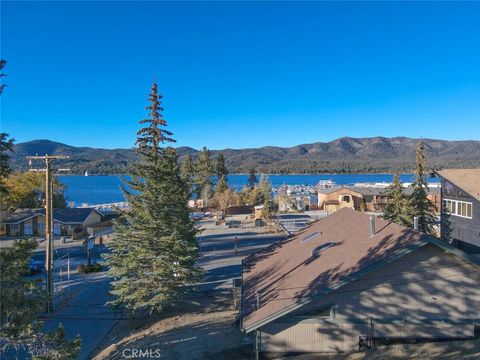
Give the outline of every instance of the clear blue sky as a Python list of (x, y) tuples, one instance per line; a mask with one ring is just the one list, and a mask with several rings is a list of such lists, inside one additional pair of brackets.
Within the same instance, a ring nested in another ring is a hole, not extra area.
[(198, 148), (205, 145), (212, 149), (254, 147), (267, 145), (292, 146), (297, 144), (331, 140), (339, 137), (402, 136), (453, 139), (480, 139), (480, 3), (397, 3), (385, 2), (379, 3), (195, 2), (191, 3), (67, 2), (1, 2), (1, 56), (9, 62), (5, 70), (7, 87), (2, 97), (1, 128), (19, 141), (46, 138), (74, 145), (112, 148), (133, 146), (138, 120), (145, 116), (146, 97), (153, 78), (157, 79), (164, 98), (165, 116), (179, 144)]

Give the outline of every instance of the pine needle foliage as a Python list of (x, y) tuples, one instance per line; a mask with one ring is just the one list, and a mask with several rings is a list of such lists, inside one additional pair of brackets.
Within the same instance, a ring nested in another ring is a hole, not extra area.
[(223, 176), (225, 177), (227, 181), (228, 181), (227, 177), (229, 173), (225, 163), (225, 159), (223, 151), (222, 153), (221, 151), (217, 158), (215, 169), (216, 175), (219, 179)]
[(210, 151), (204, 146), (200, 151), (194, 167), (195, 171), (195, 191), (198, 198), (203, 198), (206, 202), (212, 195), (213, 183), (212, 179), (214, 175), (214, 167), (211, 156)]
[(249, 177), (248, 177), (246, 186), (251, 189), (252, 189), (258, 184), (258, 180), (256, 175), (256, 171), (255, 168), (252, 167), (249, 171)]
[(189, 154), (186, 154), (184, 158), (182, 163), (181, 172), (181, 176), (182, 178), (186, 183), (190, 191), (191, 191), (193, 184), (194, 169), (192, 160)]
[(408, 202), (409, 216), (408, 221), (411, 227), (413, 227), (414, 217), (418, 217), (419, 227), (419, 231), (420, 231), (430, 234), (435, 234), (434, 226), (436, 222), (436, 219), (434, 205), (427, 197), (429, 190), (427, 181), (428, 175), (427, 166), (427, 162), (425, 154), (425, 146), (423, 141), (420, 141), (418, 145), (416, 153), (415, 172), (414, 171), (415, 178), (412, 184), (413, 190)]
[(228, 188), (227, 179), (226, 181), (226, 176), (221, 176), (217, 184), (216, 188), (216, 192), (219, 193), (224, 193)]
[(115, 237), (110, 246), (111, 252), (105, 256), (109, 269), (109, 275), (113, 278), (111, 294), (115, 297), (111, 304), (122, 306), (132, 312), (156, 313), (184, 296), (200, 278), (202, 271), (195, 266), (199, 251), (198, 244), (195, 236), (198, 232), (194, 222), (190, 219), (187, 204), (189, 197), (189, 188), (181, 176), (176, 153), (174, 149), (165, 145), (173, 142), (172, 133), (166, 130), (167, 122), (162, 116), (161, 97), (158, 93), (157, 84), (153, 83), (149, 97), (150, 105), (146, 108), (149, 112), (148, 118), (139, 122), (145, 126), (137, 132), (136, 150), (140, 154), (141, 160), (134, 169), (130, 180), (125, 179), (123, 189), (132, 211), (124, 213), (115, 223)]
[(405, 196), (403, 186), (400, 180), (399, 174), (398, 173), (394, 175), (392, 184), (389, 187), (386, 194), (387, 195), (388, 203), (385, 209), (383, 216), (384, 219), (402, 225), (406, 226), (410, 225), (408, 217), (408, 202)]

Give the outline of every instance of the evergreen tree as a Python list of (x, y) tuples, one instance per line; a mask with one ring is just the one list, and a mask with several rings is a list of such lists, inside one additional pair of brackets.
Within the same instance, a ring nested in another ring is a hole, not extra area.
[(270, 220), (271, 218), (271, 202), (267, 199), (265, 197), (265, 200), (263, 204), (263, 209), (262, 207), (261, 215), (262, 219), (266, 220)]
[(201, 272), (195, 265), (198, 258), (198, 244), (195, 236), (198, 231), (190, 218), (187, 203), (189, 199), (189, 189), (182, 179), (175, 150), (171, 147), (166, 147), (167, 143), (173, 142), (172, 133), (166, 130), (167, 122), (162, 118), (161, 96), (157, 91), (157, 86), (154, 82), (149, 97), (150, 104), (147, 108), (150, 115), (139, 123), (145, 125), (137, 132), (136, 150), (142, 158), (133, 171), (131, 180), (124, 180), (124, 192), (132, 210), (124, 213), (115, 223), (115, 237), (110, 246), (111, 252), (105, 256), (112, 281), (114, 299), (113, 304), (120, 305), (131, 311), (144, 311), (150, 313), (159, 312), (174, 301), (183, 297), (191, 285), (199, 279)]
[(212, 178), (214, 174), (214, 169), (211, 158), (209, 150), (204, 146), (200, 151), (196, 162), (194, 167), (195, 171), (195, 190), (199, 198), (207, 198), (207, 201), (212, 195), (212, 189), (213, 187)]
[(222, 176), (221, 176), (218, 182), (216, 187), (216, 191), (217, 193), (221, 193), (225, 192), (228, 188), (227, 180), (225, 175), (224, 175)]
[[(1, 59), (0, 60), (0, 78), (7, 76), (1, 72), (5, 66), (7, 62), (5, 60)], [(1, 85), (0, 83), (0, 95), (2, 94), (4, 89), (6, 85), (2, 83)]]
[(8, 138), (8, 134), (4, 133), (0, 133), (0, 195), (2, 196), (6, 194), (7, 190), (4, 181), (7, 176), (11, 173), (10, 162), (9, 164), (10, 158), (9, 152), (13, 151), (13, 147), (14, 139)]
[(401, 225), (409, 226), (407, 206), (407, 201), (404, 194), (404, 190), (398, 172), (394, 176), (392, 184), (388, 189), (387, 195), (388, 201), (387, 205), (384, 212), (383, 217), (386, 220), (394, 222)]
[(444, 203), (443, 203), (441, 207), (441, 239), (451, 244), (453, 241), (453, 233), (452, 235), (453, 229), (451, 223), (450, 217), (450, 213), (446, 207)]
[(249, 172), (249, 176), (247, 180), (247, 187), (251, 189), (253, 189), (256, 185), (258, 182), (258, 180), (256, 174), (255, 168), (252, 167)]
[(264, 174), (262, 174), (260, 178), (259, 188), (260, 200), (261, 203), (265, 203), (267, 201), (270, 203), (272, 199), (272, 186), (268, 176)]
[[(10, 138), (9, 140), (9, 135), (6, 133), (0, 133), (0, 196), (2, 196), (6, 193), (6, 189), (4, 185), (4, 179), (10, 174), (11, 170), (9, 161), (10, 157), (9, 152), (13, 151), (14, 139)], [(0, 60), (0, 79), (6, 75), (1, 72), (6, 64), (6, 60)], [(5, 84), (0, 84), (0, 95), (2, 94), (5, 86)]]
[[(80, 337), (71, 340), (51, 341), (55, 334), (59, 335), (63, 329), (60, 325), (52, 334), (41, 332), (42, 322), (38, 320), (38, 315), (43, 311), (45, 303), (45, 293), (40, 279), (34, 279), (23, 276), (29, 273), (29, 261), (38, 244), (35, 240), (22, 240), (14, 242), (12, 247), (0, 247), (0, 358), (4, 358), (4, 353), (8, 354), (15, 350), (20, 350), (32, 354), (41, 354), (40, 359), (76, 359), (80, 346)], [(62, 354), (62, 357), (55, 357), (54, 354)]]
[(434, 234), (434, 226), (436, 219), (434, 208), (434, 204), (427, 197), (429, 189), (427, 182), (427, 176), (428, 176), (426, 159), (425, 154), (425, 149), (423, 141), (420, 141), (418, 145), (416, 153), (415, 172), (414, 171), (415, 177), (413, 184), (412, 182), (413, 191), (408, 202), (409, 213), (408, 222), (412, 228), (413, 227), (414, 217), (418, 217), (419, 231), (431, 234)]
[(189, 154), (186, 154), (183, 160), (181, 171), (181, 176), (182, 178), (188, 186), (189, 189), (191, 190), (193, 183), (194, 170), (193, 165), (191, 158)]
[(215, 169), (217, 178), (220, 179), (222, 176), (225, 177), (225, 180), (228, 181), (227, 176), (228, 178), (228, 170), (225, 164), (225, 160), (223, 152), (220, 152), (220, 153), (217, 158), (216, 168)]

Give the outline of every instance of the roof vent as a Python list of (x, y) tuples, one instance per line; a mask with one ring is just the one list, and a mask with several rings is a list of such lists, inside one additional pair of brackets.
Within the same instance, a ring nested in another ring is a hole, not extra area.
[(375, 222), (375, 218), (374, 216), (370, 216), (370, 230), (371, 236), (375, 236), (376, 232)]
[(321, 234), (321, 232), (315, 232), (311, 234), (302, 239), (302, 242), (307, 242), (316, 238), (320, 236)]
[(317, 256), (320, 252), (325, 250), (336, 245), (336, 243), (334, 242), (328, 242), (312, 249), (311, 257), (312, 256)]

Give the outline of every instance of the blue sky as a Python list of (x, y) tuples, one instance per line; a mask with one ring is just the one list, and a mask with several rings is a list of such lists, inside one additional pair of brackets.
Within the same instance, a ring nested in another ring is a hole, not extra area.
[(205, 2), (180, 3), (150, 2), (1, 2), (1, 57), (9, 61), (5, 70), (7, 87), (1, 99), (1, 130), (9, 133), (19, 141), (46, 138), (73, 145), (111, 148), (132, 146), (138, 126), (137, 121), (145, 116), (146, 96), (154, 78), (164, 96), (165, 117), (179, 144), (198, 148), (205, 145), (212, 149), (253, 147), (269, 145), (286, 146), (332, 140), (339, 137), (400, 136), (451, 139), (480, 139), (480, 3), (409, 3), (375, 2), (371, 3)]

